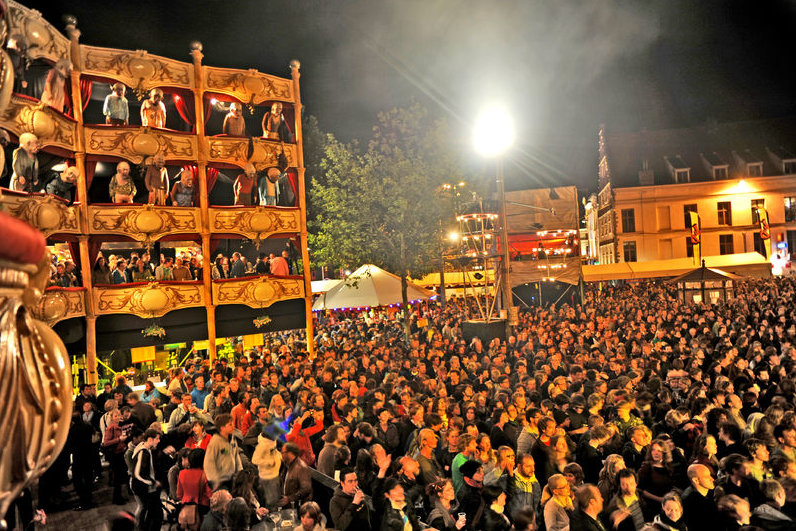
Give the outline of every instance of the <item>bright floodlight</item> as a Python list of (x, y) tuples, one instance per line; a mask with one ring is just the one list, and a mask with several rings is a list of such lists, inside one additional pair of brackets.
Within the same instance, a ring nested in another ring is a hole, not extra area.
[(450, 231), (447, 236), (447, 239), (451, 242), (458, 242), (460, 238), (460, 234), (458, 232), (454, 231)]
[(475, 148), (481, 155), (490, 157), (500, 155), (510, 148), (514, 141), (515, 135), (513, 120), (504, 107), (493, 105), (482, 110), (476, 123), (474, 134), (474, 144)]

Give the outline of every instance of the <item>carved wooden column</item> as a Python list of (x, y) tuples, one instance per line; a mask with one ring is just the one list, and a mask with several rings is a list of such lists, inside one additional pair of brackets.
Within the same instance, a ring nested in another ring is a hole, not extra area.
[(311, 272), (307, 242), (308, 234), (307, 225), (305, 173), (303, 154), (302, 109), (299, 80), (300, 76), (300, 64), (299, 60), (293, 60), (290, 64), (295, 94), (295, 122), (297, 150), (298, 191), (299, 207), (301, 212), (300, 241), (305, 291), (305, 306), (307, 345), (310, 356), (314, 357), (315, 350), (312, 305)]
[(207, 320), (208, 342), (208, 355), (212, 366), (216, 358), (216, 334), (215, 311), (212, 296), (212, 263), (210, 245), (209, 192), (207, 185), (206, 168), (208, 158), (205, 131), (205, 121), (203, 100), (202, 53), (202, 44), (198, 41), (193, 41), (191, 45), (191, 54), (193, 58), (194, 70), (194, 87), (193, 91), (196, 121), (196, 135), (198, 140), (197, 165), (197, 177), (199, 181), (200, 195), (202, 250), (203, 264), (203, 283)]
[[(77, 20), (73, 15), (65, 17), (66, 31), (71, 43), (70, 47), (72, 67), (70, 75), (71, 91), (71, 102), (74, 118), (77, 122), (76, 148), (74, 154), (76, 167), (78, 171), (77, 194), (81, 224), (84, 231), (89, 231), (88, 202), (88, 185), (86, 176), (85, 151), (85, 131), (83, 127), (83, 104), (80, 86), (80, 77), (82, 66), (79, 44), (80, 31), (76, 28)], [(93, 305), (93, 298), (87, 295), (85, 304), (86, 318), (86, 382), (96, 384), (98, 379), (97, 370), (96, 335), (96, 316)], [(79, 240), (79, 247), (82, 282), (89, 295), (93, 291), (92, 274), (93, 259), (90, 255), (87, 235), (80, 235)]]

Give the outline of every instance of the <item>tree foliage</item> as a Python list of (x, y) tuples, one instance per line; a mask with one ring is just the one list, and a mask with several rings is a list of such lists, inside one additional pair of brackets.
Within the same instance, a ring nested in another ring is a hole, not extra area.
[(463, 175), (452, 147), (447, 122), (434, 120), (422, 106), (416, 104), (408, 108), (381, 113), (366, 150), (361, 150), (358, 145), (342, 143), (329, 134), (326, 138), (320, 168), (321, 177), (313, 181), (310, 194), (314, 209), (310, 245), (316, 263), (356, 267), (364, 263), (372, 263), (402, 277), (407, 274), (417, 277), (437, 267), (441, 240), (441, 221), (452, 215), (448, 200), (438, 192), (442, 183), (460, 181)]

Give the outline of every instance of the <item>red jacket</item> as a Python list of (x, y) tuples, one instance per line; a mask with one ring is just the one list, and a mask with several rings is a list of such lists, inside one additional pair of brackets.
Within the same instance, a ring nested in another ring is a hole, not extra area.
[(207, 480), (202, 469), (195, 468), (181, 470), (178, 477), (177, 490), (177, 498), (183, 503), (197, 503), (201, 505), (209, 507), (210, 503), (211, 490)]
[(324, 426), (322, 421), (316, 421), (315, 425), (302, 430), (300, 418), (294, 421), (291, 431), (286, 435), (286, 440), (295, 444), (301, 449), (301, 459), (309, 466), (314, 466), (316, 457), (311, 447), (310, 437), (323, 430)]

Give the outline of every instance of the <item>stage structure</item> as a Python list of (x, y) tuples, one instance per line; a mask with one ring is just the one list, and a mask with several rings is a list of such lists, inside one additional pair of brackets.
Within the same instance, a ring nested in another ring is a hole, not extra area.
[[(0, 100), (0, 127), (7, 132), (13, 146), (28, 132), (38, 137), (40, 170), (54, 158), (76, 175), (73, 204), (53, 195), (0, 189), (0, 206), (9, 214), (27, 222), (45, 234), (48, 244), (68, 242), (82, 280), (82, 288), (48, 288), (33, 312), (59, 332), (67, 346), (80, 344), (86, 356), (87, 381), (97, 382), (97, 351), (205, 339), (210, 360), (216, 359), (216, 338), (306, 327), (309, 351), (313, 351), (310, 276), (307, 236), (299, 61), (290, 62), (290, 79), (249, 71), (203, 65), (202, 43), (190, 43), (190, 63), (157, 56), (142, 50), (111, 49), (81, 44), (76, 18), (67, 16), (64, 35), (33, 10), (10, 0), (6, 8)], [(193, 241), (201, 251), (202, 279), (195, 281), (154, 281), (94, 285), (91, 271), (103, 243), (130, 242), (145, 250), (166, 241)], [(194, 179), (195, 201), (187, 206), (164, 206), (171, 202), (140, 200), (122, 204), (97, 201), (97, 186), (101, 186), (107, 198), (108, 185), (93, 179), (101, 166), (139, 165), (161, 156), (171, 179), (188, 174)], [(261, 275), (213, 280), (211, 273), (219, 243), (231, 239), (257, 245), (284, 239), (294, 251), (293, 263), (301, 262), (296, 275)], [(211, 203), (210, 196), (222, 173), (244, 174), (248, 168), (263, 176), (279, 169), (280, 183), (294, 200), (292, 204), (224, 205)], [(236, 135), (233, 129), (208, 133), (207, 124), (220, 102), (225, 111), (235, 105), (243, 115), (265, 107), (279, 127), (261, 137), (259, 130)], [(94, 124), (84, 121), (86, 106), (103, 104), (91, 99), (92, 90), (108, 92), (110, 86), (124, 88), (130, 104), (130, 120)], [(60, 102), (56, 91), (25, 95), (13, 79), (19, 64), (35, 63), (66, 75)], [(144, 127), (134, 104), (157, 106), (157, 93), (170, 111), (164, 124), (155, 112)], [(150, 324), (163, 329), (165, 336), (147, 337), (140, 332)]]

